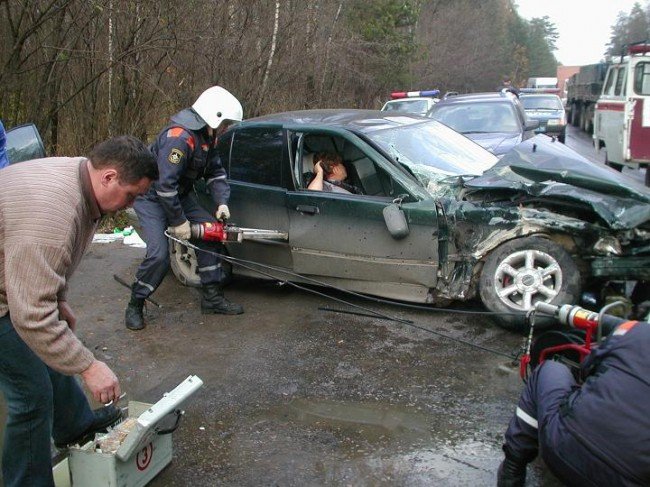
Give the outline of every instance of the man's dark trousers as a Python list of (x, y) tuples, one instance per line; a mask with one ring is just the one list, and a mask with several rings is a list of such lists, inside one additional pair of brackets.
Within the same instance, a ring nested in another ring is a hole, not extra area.
[(8, 487), (29, 487), (52, 486), (51, 437), (56, 441), (77, 437), (89, 428), (95, 417), (82, 390), (74, 376), (66, 376), (51, 369), (25, 344), (15, 331), (8, 314), (0, 318), (0, 389), (4, 395), (7, 403), (8, 415), (5, 427), (2, 466), (4, 485)]
[[(133, 288), (136, 298), (146, 298), (157, 289), (167, 272), (170, 264), (168, 239), (164, 233), (169, 225), (163, 208), (157, 201), (153, 201), (147, 196), (136, 198), (134, 205), (142, 229), (143, 237), (147, 245), (146, 258), (140, 265), (136, 273), (136, 281)], [(219, 255), (222, 246), (215, 242), (207, 242), (199, 241), (194, 244), (208, 252), (197, 251), (196, 255), (200, 280), (202, 285), (211, 284), (223, 284), (225, 276)], [(180, 199), (185, 215), (191, 223), (208, 222), (213, 222), (217, 219), (199, 204), (194, 194), (191, 193)]]

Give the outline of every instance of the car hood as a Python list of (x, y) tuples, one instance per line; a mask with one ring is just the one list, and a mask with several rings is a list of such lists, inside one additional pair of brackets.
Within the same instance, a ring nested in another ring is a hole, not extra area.
[(501, 155), (506, 153), (509, 151), (521, 141), (521, 137), (519, 134), (507, 133), (464, 133), (464, 135), (480, 145), (487, 150), (496, 155)]
[(504, 156), (498, 163), (478, 177), (465, 182), (466, 187), (474, 189), (499, 189), (520, 191), (535, 197), (562, 200), (572, 200), (587, 204), (613, 229), (630, 229), (650, 220), (650, 190), (634, 180), (610, 168), (591, 162), (564, 145), (544, 135), (538, 135), (521, 143)]

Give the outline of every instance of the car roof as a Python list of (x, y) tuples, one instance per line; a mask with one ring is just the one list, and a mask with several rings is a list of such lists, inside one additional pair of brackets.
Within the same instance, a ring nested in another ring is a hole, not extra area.
[(317, 110), (303, 110), (275, 113), (244, 120), (238, 126), (277, 124), (287, 127), (299, 125), (327, 126), (334, 128), (343, 128), (364, 133), (401, 126), (422, 123), (431, 123), (432, 119), (414, 113), (406, 112), (352, 109), (319, 109)]
[(520, 93), (520, 98), (549, 98), (560, 99), (559, 95), (554, 94), (544, 93), (522, 93), (521, 95)]
[(508, 102), (512, 103), (515, 95), (498, 92), (488, 92), (486, 93), (476, 93), (456, 95), (450, 96), (441, 100), (436, 106), (443, 104), (465, 103), (482, 102)]

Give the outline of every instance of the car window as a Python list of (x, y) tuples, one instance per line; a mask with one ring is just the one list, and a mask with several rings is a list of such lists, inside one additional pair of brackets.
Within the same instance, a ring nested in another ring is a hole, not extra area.
[(520, 100), (526, 110), (559, 110), (563, 109), (563, 107), (560, 99), (556, 97), (552, 96), (547, 97), (537, 96), (522, 96)]
[(637, 94), (644, 95), (650, 95), (650, 62), (640, 62), (635, 66), (634, 77), (634, 90)]
[(431, 117), (441, 122), (457, 131), (465, 134), (476, 133), (517, 132), (521, 130), (514, 107), (510, 102), (498, 103), (493, 102), (489, 103), (476, 102), (474, 103), (461, 103), (444, 105), (438, 104), (431, 113)]
[(251, 183), (275, 186), (283, 186), (283, 164), (283, 138), (281, 129), (273, 128), (246, 128), (234, 131), (229, 160), (229, 177), (233, 180)]
[[(313, 179), (316, 171), (314, 165), (319, 155), (328, 154), (340, 156), (347, 175), (345, 179), (338, 183), (345, 191), (355, 195), (374, 196), (387, 196), (396, 195), (398, 185), (394, 182), (386, 172), (379, 167), (365, 152), (352, 142), (343, 137), (325, 133), (311, 132), (309, 133), (297, 133), (293, 135), (292, 146), (300, 147), (295, 158), (295, 174), (301, 188), (305, 190)], [(340, 195), (342, 191), (334, 190)], [(403, 189), (399, 192), (404, 193)]]
[(617, 71), (613, 68), (611, 68), (608, 72), (604, 90), (603, 89), (603, 94), (607, 95), (611, 95), (615, 77)]
[(31, 124), (26, 124), (11, 129), (6, 132), (6, 148), (8, 160), (12, 164), (18, 162), (45, 157), (45, 150), (39, 133), (35, 125)]
[(615, 96), (620, 96), (621, 94), (625, 94), (624, 86), (625, 74), (625, 69), (626, 68), (622, 67), (617, 70), (618, 72), (614, 93)]

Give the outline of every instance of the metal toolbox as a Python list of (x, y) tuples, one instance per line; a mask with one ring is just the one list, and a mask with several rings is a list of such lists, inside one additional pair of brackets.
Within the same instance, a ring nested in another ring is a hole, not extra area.
[[(99, 435), (94, 441), (70, 448), (68, 458), (54, 468), (55, 481), (56, 487), (66, 487), (70, 485), (76, 487), (142, 487), (150, 481), (172, 460), (172, 432), (176, 429), (183, 413), (178, 407), (204, 383), (196, 376), (190, 376), (173, 390), (165, 394), (161, 400), (152, 405), (135, 401), (129, 401), (129, 416), (105, 435)], [(170, 422), (175, 414), (175, 424)]]

